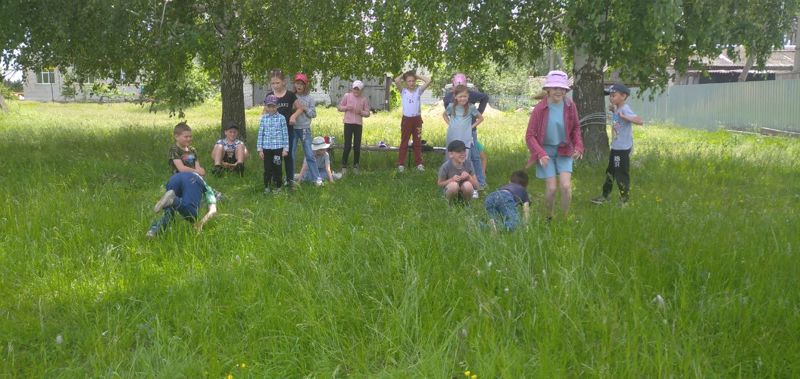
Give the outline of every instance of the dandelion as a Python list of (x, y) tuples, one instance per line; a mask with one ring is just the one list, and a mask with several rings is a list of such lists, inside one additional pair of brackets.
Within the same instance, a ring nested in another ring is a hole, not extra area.
[(226, 379), (233, 379), (233, 375), (229, 373), (226, 377)]
[(468, 369), (467, 371), (464, 372), (464, 374), (466, 377), (470, 377), (471, 373)]
[(479, 377), (475, 374), (474, 374), (469, 378), (472, 379), (476, 379)]
[(245, 368), (246, 366), (246, 364), (244, 363), (240, 363), (240, 368)]

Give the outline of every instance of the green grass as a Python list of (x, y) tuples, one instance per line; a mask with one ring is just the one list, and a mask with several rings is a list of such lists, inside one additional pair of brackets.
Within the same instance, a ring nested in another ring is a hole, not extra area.
[[(143, 238), (154, 215), (151, 209), (169, 175), (165, 158), (175, 120), (133, 105), (10, 103), (11, 112), (0, 115), (0, 142), (4, 155), (0, 162), (0, 377), (297, 377), (458, 378), (467, 369), (481, 378), (570, 377), (793, 377), (800, 375), (800, 243), (798, 205), (800, 198), (800, 140), (687, 130), (658, 124), (636, 129), (631, 206), (592, 206), (588, 200), (599, 193), (605, 163), (576, 163), (572, 218), (547, 225), (540, 220), (543, 183), (532, 180), (534, 218), (525, 230), (495, 236), (474, 230), (473, 225), (486, 217), (482, 206), (450, 207), (442, 200), (434, 179), (441, 155), (426, 154), (428, 171), (398, 174), (393, 170), (394, 154), (363, 153), (362, 174), (322, 188), (306, 186), (292, 195), (263, 197), (258, 160), (252, 158), (245, 178), (209, 178), (210, 184), (225, 194), (218, 216), (198, 235), (182, 220), (156, 241)], [(496, 188), (527, 159), (523, 138), (528, 116), (511, 113), (489, 115), (480, 133), (490, 155), (489, 184)], [(219, 104), (209, 104), (186, 112), (203, 163), (208, 169), (210, 148), (218, 134)], [(383, 113), (365, 120), (365, 140), (398, 144), (400, 115)], [(328, 109), (313, 123), (318, 134), (342, 135), (340, 114)], [(424, 138), (441, 147), (445, 128), (438, 113), (425, 115)], [(247, 112), (250, 136), (254, 136), (259, 110)]]

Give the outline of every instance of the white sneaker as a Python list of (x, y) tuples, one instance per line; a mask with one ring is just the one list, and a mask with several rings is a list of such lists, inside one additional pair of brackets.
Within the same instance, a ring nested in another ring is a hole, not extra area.
[(333, 175), (334, 180), (338, 180), (342, 178), (342, 173), (338, 173), (334, 172)]
[(295, 181), (299, 181), (301, 180), (300, 175), (299, 173), (295, 174), (294, 175), (294, 179)]
[(401, 165), (397, 167), (397, 171), (400, 173), (404, 172), (405, 171), (405, 167), (402, 165)]
[(155, 238), (157, 235), (157, 231), (153, 229), (149, 229), (151, 230), (148, 230), (145, 236), (147, 237), (145, 238), (151, 239)]
[(425, 171), (425, 168), (423, 164), (420, 164), (416, 166), (416, 169), (419, 171)]
[(175, 192), (172, 190), (167, 190), (164, 194), (154, 206), (154, 212), (158, 212), (165, 208), (171, 206), (176, 196)]
[(479, 192), (477, 190), (473, 190), (472, 197), (474, 199), (478, 199), (479, 197)]
[(323, 185), (323, 183), (322, 179), (318, 179), (315, 181), (315, 185), (318, 186), (318, 187)]

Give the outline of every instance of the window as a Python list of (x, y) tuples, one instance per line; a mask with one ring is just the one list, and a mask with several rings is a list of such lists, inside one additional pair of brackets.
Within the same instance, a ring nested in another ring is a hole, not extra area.
[(37, 83), (42, 84), (51, 84), (55, 83), (55, 76), (54, 71), (42, 71), (38, 73), (37, 78)]

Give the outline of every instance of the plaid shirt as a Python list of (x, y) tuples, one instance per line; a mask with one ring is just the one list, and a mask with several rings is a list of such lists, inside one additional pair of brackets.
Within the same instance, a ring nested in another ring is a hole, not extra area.
[(288, 136), (288, 132), (286, 120), (283, 116), (277, 113), (272, 114), (266, 113), (262, 115), (258, 131), (257, 144), (257, 151), (278, 149), (282, 149), (288, 152), (289, 145)]

